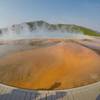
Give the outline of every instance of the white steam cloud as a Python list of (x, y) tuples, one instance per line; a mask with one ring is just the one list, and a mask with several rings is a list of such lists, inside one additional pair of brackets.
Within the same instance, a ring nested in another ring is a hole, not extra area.
[(38, 28), (37, 26), (37, 30), (33, 30), (33, 31), (30, 30), (28, 25), (24, 24), (23, 25), (19, 26), (21, 25), (18, 25), (13, 28), (13, 27), (2, 29), (2, 34), (0, 34), (0, 40), (12, 40), (21, 39), (36, 38), (66, 38), (70, 39), (68, 38), (73, 39), (73, 38), (76, 39), (90, 38), (90, 37), (85, 35), (81, 32), (77, 31), (73, 32), (68, 32), (64, 30), (63, 31), (58, 29), (54, 31), (50, 31), (45, 28), (45, 26), (44, 24), (42, 28)]

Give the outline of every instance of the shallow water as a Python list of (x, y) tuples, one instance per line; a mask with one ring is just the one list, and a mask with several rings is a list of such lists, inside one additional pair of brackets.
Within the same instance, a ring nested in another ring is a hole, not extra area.
[(99, 43), (96, 43), (100, 40), (92, 39), (65, 39), (23, 39), (25, 40), (11, 41), (7, 42), (0, 45), (0, 77), (0, 82), (5, 84), (22, 88), (31, 89), (65, 89), (82, 86), (94, 83), (98, 81), (100, 81), (100, 67), (99, 69), (100, 61), (100, 56), (98, 52), (96, 51), (100, 51), (100, 47)]

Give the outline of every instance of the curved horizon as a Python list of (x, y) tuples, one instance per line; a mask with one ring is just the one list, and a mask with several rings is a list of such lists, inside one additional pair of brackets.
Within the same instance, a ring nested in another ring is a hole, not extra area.
[(10, 0), (6, 1), (1, 1), (0, 4), (0, 12), (1, 16), (0, 17), (0, 27), (6, 27), (11, 25), (20, 23), (35, 20), (43, 20), (47, 21), (51, 23), (62, 23), (75, 24), (91, 28), (95, 30), (100, 31), (100, 24), (99, 20), (100, 16), (99, 12), (100, 10), (100, 1), (98, 0), (93, 1), (89, 0), (83, 0), (85, 1), (77, 0), (76, 1), (70, 0), (61, 0), (63, 1), (57, 0), (41, 0), (43, 1), (37, 0), (21, 0), (12, 1), (14, 0)]

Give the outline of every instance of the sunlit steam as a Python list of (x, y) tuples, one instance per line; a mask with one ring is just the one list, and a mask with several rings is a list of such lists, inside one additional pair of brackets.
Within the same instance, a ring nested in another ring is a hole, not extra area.
[(90, 38), (89, 36), (85, 36), (83, 33), (78, 30), (73, 30), (75, 31), (71, 32), (71, 26), (68, 30), (70, 31), (66, 31), (64, 27), (60, 28), (58, 27), (57, 26), (55, 30), (52, 30), (48, 29), (48, 27), (44, 24), (43, 24), (40, 26), (36, 25), (38, 24), (33, 25), (35, 26), (30, 28), (30, 26), (25, 23), (23, 24), (15, 25), (11, 27), (7, 28), (1, 29), (2, 33), (0, 35), (0, 40), (11, 40), (20, 39), (35, 38), (76, 38), (74, 39), (80, 38), (78, 39), (85, 38)]

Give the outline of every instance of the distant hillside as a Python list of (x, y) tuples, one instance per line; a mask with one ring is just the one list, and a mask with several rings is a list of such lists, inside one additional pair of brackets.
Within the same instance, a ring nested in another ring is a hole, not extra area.
[(86, 35), (93, 36), (100, 36), (100, 33), (97, 32), (91, 29), (76, 25), (66, 24), (50, 24), (44, 21), (35, 21), (33, 22), (27, 22), (19, 24), (13, 25), (12, 26), (8, 28), (4, 28), (0, 29), (0, 34), (14, 33), (18, 34), (28, 32), (40, 31), (44, 32), (42, 31), (51, 32), (59, 32), (64, 33), (62, 32), (77, 33), (82, 33)]

